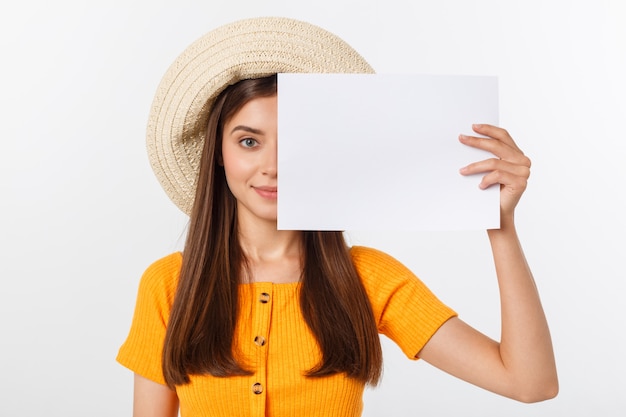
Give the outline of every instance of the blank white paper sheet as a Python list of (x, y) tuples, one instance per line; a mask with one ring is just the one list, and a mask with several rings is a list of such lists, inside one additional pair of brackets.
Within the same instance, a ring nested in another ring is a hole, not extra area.
[(474, 123), (498, 124), (498, 86), (496, 77), (477, 76), (355, 74), (278, 74), (278, 228), (282, 230), (475, 230), (499, 227), (499, 187), (479, 190), (480, 175), (465, 177), (459, 174), (459, 169), (472, 162), (492, 157), (490, 153), (467, 147), (457, 140), (460, 133), (475, 135), (470, 127)]

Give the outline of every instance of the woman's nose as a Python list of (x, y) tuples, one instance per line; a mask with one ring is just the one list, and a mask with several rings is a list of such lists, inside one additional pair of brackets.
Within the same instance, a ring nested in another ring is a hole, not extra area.
[(277, 146), (275, 140), (273, 146), (267, 146), (264, 153), (264, 157), (262, 169), (262, 174), (272, 177), (277, 177)]

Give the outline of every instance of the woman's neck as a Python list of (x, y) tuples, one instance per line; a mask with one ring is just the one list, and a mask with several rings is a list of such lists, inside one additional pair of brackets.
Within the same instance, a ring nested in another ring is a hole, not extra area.
[(297, 282), (300, 278), (302, 267), (302, 231), (276, 230), (276, 222), (248, 221), (239, 217), (238, 231), (240, 245), (246, 258), (247, 282), (271, 282), (278, 283)]

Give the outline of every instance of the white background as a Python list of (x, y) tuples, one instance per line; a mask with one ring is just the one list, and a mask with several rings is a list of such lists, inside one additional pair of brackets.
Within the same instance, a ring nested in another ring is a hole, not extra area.
[[(161, 191), (148, 166), (143, 139), (151, 97), (165, 69), (188, 44), (213, 27), (247, 16), (281, 15), (310, 21), (338, 34), (364, 55), (378, 72), (495, 75), (500, 79), (500, 120), (534, 162), (530, 186), (518, 210), (518, 226), (550, 320), (560, 374), (561, 392), (555, 400), (526, 406), (470, 386), (421, 363), (405, 360), (398, 349), (385, 342), (386, 368), (382, 387), (366, 393), (364, 416), (591, 416), (623, 416), (626, 410), (624, 349), (626, 342), (624, 266), (626, 223), (624, 120), (626, 115), (626, 12), (621, 1), (470, 1), (318, 0), (304, 4), (296, 1), (158, 1), (54, 2), (3, 2), (0, 11), (0, 416), (122, 416), (131, 414), (132, 375), (113, 360), (129, 328), (139, 276), (150, 262), (180, 247), (186, 220)], [(496, 338), (499, 332), (497, 291), (485, 233), (350, 233), (351, 242), (376, 246), (404, 261), (467, 321)]]

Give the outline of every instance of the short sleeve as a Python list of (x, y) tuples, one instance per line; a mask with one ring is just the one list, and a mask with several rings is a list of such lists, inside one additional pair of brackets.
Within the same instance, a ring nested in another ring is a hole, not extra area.
[(379, 332), (387, 336), (397, 344), (408, 358), (417, 360), (417, 355), (443, 323), (452, 317), (457, 316), (455, 312), (439, 300), (422, 281), (417, 278), (411, 271), (398, 261), (389, 255), (374, 249), (356, 246), (351, 249), (352, 258), (370, 300)]
[(116, 359), (122, 365), (142, 376), (158, 383), (165, 384), (161, 364), (162, 349), (165, 336), (167, 323), (176, 290), (182, 259), (181, 253), (174, 253), (155, 262), (144, 273), (140, 281), (136, 305), (129, 335), (124, 343), (120, 348)]

